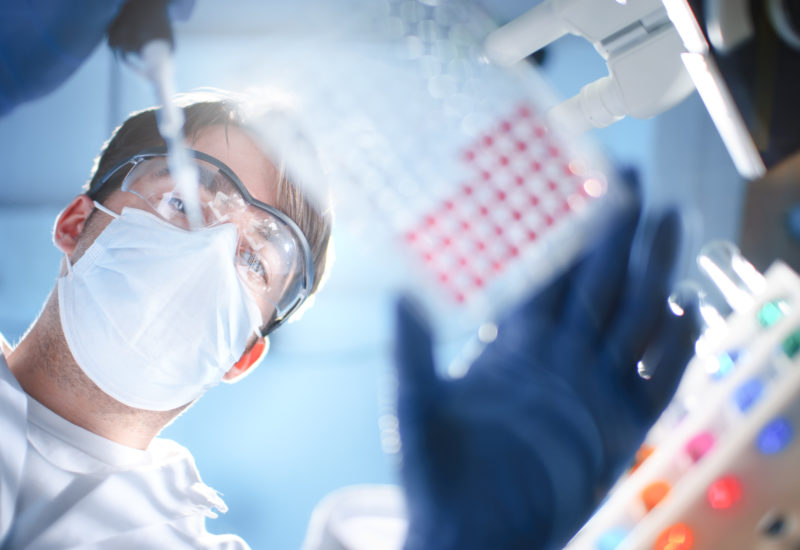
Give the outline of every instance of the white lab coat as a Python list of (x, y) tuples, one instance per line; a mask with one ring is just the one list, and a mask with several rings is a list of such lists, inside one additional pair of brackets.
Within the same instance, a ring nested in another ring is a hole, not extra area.
[[(0, 348), (0, 540), (0, 550), (72, 549), (119, 550), (171, 549), (244, 550), (249, 548), (241, 538), (233, 535), (212, 535), (205, 530), (205, 517), (216, 517), (215, 509), (223, 513), (228, 509), (215, 491), (202, 482), (190, 452), (175, 442), (157, 437), (147, 450), (134, 449), (106, 439), (69, 422), (28, 396), (11, 373)], [(370, 486), (341, 488), (324, 499), (313, 513), (303, 550), (398, 550), (402, 547), (406, 526), (402, 493), (396, 486)]]
[(65, 420), (28, 396), (21, 388), (0, 353), (0, 546), (3, 550), (72, 549), (140, 550), (148, 548), (238, 550), (249, 548), (241, 538), (231, 535), (212, 535), (205, 530), (205, 517), (216, 517), (215, 509), (223, 513), (227, 508), (215, 491), (202, 482), (190, 453), (176, 442), (156, 438), (147, 450), (134, 449), (103, 438)]

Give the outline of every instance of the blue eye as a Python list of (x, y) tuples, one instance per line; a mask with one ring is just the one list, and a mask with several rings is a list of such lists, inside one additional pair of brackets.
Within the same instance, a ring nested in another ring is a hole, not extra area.
[(167, 203), (170, 208), (175, 211), (185, 214), (185, 207), (184, 202), (180, 198), (175, 196), (171, 196), (171, 197), (167, 199)]
[(242, 249), (239, 254), (241, 263), (247, 266), (248, 270), (248, 273), (254, 276), (259, 277), (265, 281), (268, 281), (268, 275), (266, 267), (259, 256), (249, 249)]

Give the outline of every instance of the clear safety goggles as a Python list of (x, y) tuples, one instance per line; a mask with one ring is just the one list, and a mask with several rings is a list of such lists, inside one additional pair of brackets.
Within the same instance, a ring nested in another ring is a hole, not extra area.
[(237, 254), (233, 260), (243, 282), (259, 305), (263, 321), (261, 332), (264, 336), (276, 327), (301, 305), (310, 293), (314, 281), (313, 263), (309, 245), (300, 228), (284, 213), (265, 203), (253, 198), (236, 174), (227, 166), (216, 158), (194, 150), (189, 151), (197, 171), (197, 183), (188, 188), (179, 186), (171, 173), (167, 155), (163, 148), (142, 151), (107, 172), (90, 194), (94, 194), (115, 176), (127, 171), (120, 188), (144, 200), (153, 212), (174, 226), (189, 230), (229, 223), (236, 225), (238, 235)]

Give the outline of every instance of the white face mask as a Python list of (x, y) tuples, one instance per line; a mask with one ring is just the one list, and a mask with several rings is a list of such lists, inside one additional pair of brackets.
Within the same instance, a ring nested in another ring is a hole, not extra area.
[(64, 277), (58, 279), (58, 294), (61, 322), (66, 341), (77, 364), (100, 389), (120, 402), (135, 408), (164, 411), (189, 403), (217, 384), (245, 350), (248, 339), (259, 328), (262, 319), (258, 308), (238, 277), (233, 260), (237, 244), (236, 229), (231, 223), (192, 232), (180, 229), (145, 211), (126, 207), (119, 216), (96, 203), (97, 207), (115, 217)]

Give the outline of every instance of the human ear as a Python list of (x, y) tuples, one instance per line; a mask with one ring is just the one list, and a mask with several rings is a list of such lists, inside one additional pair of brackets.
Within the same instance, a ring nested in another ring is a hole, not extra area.
[(269, 348), (269, 341), (267, 337), (259, 337), (253, 344), (242, 356), (236, 364), (229, 369), (223, 377), (224, 382), (234, 382), (239, 380), (254, 369), (266, 355)]
[(94, 204), (91, 198), (84, 194), (78, 196), (61, 212), (56, 221), (54, 229), (53, 240), (55, 244), (59, 249), (69, 257), (73, 254), (77, 246), (79, 238), (82, 232), (86, 221), (94, 208)]

